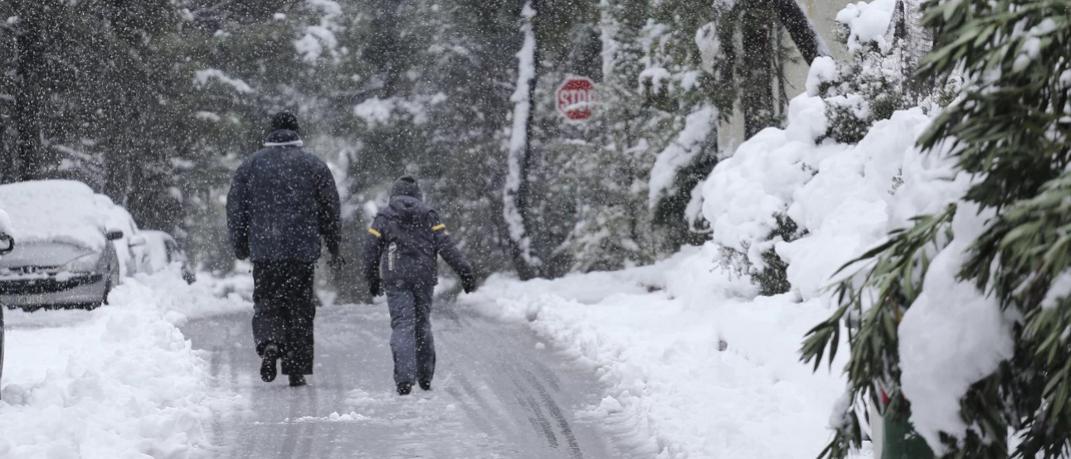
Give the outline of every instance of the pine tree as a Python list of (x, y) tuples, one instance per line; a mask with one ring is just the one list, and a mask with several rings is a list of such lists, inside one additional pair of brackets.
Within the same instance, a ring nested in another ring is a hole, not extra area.
[(617, 269), (628, 264), (641, 264), (653, 261), (654, 257), (646, 198), (646, 176), (650, 168), (647, 156), (647, 138), (654, 121), (639, 89), (639, 80), (646, 52), (642, 43), (649, 11), (646, 0), (616, 1), (603, 0), (599, 8), (603, 60), (597, 117), (593, 122), (598, 135), (590, 147), (576, 150), (558, 170), (566, 171), (569, 177), (562, 177), (574, 193), (575, 224), (567, 237), (556, 250), (571, 255), (570, 270), (588, 271)]
[[(960, 2), (927, 2), (925, 24), (933, 31), (934, 49), (923, 61), (923, 78), (962, 78), (965, 90), (936, 120), (918, 142), (925, 150), (949, 149), (961, 170), (977, 177), (962, 199), (940, 215), (918, 217), (914, 226), (891, 234), (889, 242), (863, 255), (856, 263), (861, 269), (838, 287), (840, 307), (829, 320), (812, 329), (803, 346), (803, 358), (817, 364), (836, 353), (842, 324), (849, 330), (848, 402), (837, 415), (843, 420), (823, 456), (846, 457), (851, 448), (860, 446), (862, 435), (856, 409), (864, 402), (876, 403), (879, 383), (909, 413), (911, 403), (900, 393), (898, 323), (925, 286), (921, 282), (933, 256), (955, 238), (950, 225), (958, 206), (972, 206), (995, 213), (978, 239), (967, 241), (971, 248), (958, 276), (1020, 317), (1013, 328), (1014, 354), (993, 373), (974, 383), (960, 401), (960, 416), (968, 428), (966, 432), (941, 432), (941, 443), (929, 445), (949, 457), (1063, 457), (1071, 452), (1071, 346), (1066, 331), (1071, 328), (1071, 296), (1066, 285), (1071, 259), (1067, 202), (1071, 202), (1071, 127), (1065, 118), (1071, 107), (1071, 5), (1061, 0), (971, 0)], [(1008, 443), (1009, 430), (1020, 440), (1013, 449)]]

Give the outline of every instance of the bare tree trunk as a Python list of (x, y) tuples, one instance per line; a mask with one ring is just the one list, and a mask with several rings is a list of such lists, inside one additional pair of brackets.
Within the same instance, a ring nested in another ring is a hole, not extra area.
[(774, 6), (776, 9), (781, 23), (785, 27), (808, 65), (817, 57), (830, 55), (828, 48), (809, 19), (799, 5), (796, 0), (775, 0)]
[(41, 11), (28, 11), (25, 17), (20, 18), (21, 26), (16, 38), (16, 68), (18, 87), (15, 93), (13, 124), (17, 132), (15, 142), (15, 162), (14, 179), (22, 181), (38, 178), (42, 167), (42, 158), (41, 133), (39, 115), (39, 107), (44, 101), (41, 88), (44, 60), (44, 46), (42, 42), (40, 21), (44, 15)]
[(772, 0), (750, 0), (741, 14), (742, 58), (741, 104), (745, 126), (745, 137), (749, 138), (772, 124), (776, 101), (773, 92), (773, 83), (777, 77), (773, 71), (774, 54), (776, 51), (773, 46), (774, 20), (769, 14)]

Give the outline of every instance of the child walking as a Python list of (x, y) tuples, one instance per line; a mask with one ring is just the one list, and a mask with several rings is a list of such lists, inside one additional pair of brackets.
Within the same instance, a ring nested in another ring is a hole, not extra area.
[(440, 255), (459, 276), (465, 293), (470, 293), (476, 290), (476, 280), (472, 267), (456, 247), (436, 211), (426, 206), (418, 183), (413, 177), (405, 176), (398, 179), (393, 186), (388, 207), (380, 211), (369, 228), (365, 246), (364, 271), (372, 297), (386, 292), (390, 312), (392, 332), (391, 345), (394, 363), (394, 378), (399, 395), (409, 395), (415, 382), (424, 390), (430, 390), (435, 368), (435, 352), (430, 317), (434, 289), (438, 278), (437, 260)]

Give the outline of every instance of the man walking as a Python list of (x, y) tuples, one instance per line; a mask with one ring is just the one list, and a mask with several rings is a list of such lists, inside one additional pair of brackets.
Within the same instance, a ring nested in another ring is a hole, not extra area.
[(339, 198), (333, 176), (324, 162), (303, 150), (296, 117), (288, 112), (280, 112), (271, 119), (271, 129), (263, 148), (244, 161), (235, 174), (227, 200), (228, 230), (237, 258), (252, 260), (254, 283), (254, 313), (252, 328), (257, 353), (262, 358), (261, 377), (267, 383), (276, 378), (278, 359), (282, 358), (282, 373), (288, 375), (290, 385), (296, 387), (306, 385), (304, 375), (313, 374), (313, 322), (315, 311), (313, 286), (315, 265), (321, 254), (321, 237), (331, 255), (333, 265), (344, 262), (339, 255), (340, 233), (340, 211)]
[(369, 229), (365, 247), (364, 271), (372, 296), (378, 296), (385, 286), (391, 319), (392, 334), (390, 342), (394, 361), (394, 378), (399, 395), (409, 395), (415, 382), (424, 390), (430, 390), (435, 368), (435, 351), (430, 319), (433, 293), (438, 278), (437, 263), (439, 254), (458, 273), (465, 293), (476, 290), (476, 281), (472, 267), (457, 249), (436, 212), (424, 204), (421, 190), (414, 178), (406, 176), (397, 180), (393, 186), (388, 207), (379, 212)]

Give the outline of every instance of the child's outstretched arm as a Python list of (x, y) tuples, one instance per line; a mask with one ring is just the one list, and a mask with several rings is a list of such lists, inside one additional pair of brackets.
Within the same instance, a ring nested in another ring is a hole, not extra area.
[(445, 226), (438, 217), (437, 213), (433, 212), (431, 213), (432, 230), (437, 251), (451, 268), (457, 273), (462, 283), (462, 287), (466, 293), (471, 293), (477, 289), (475, 273), (472, 266), (456, 246), (449, 234)]

